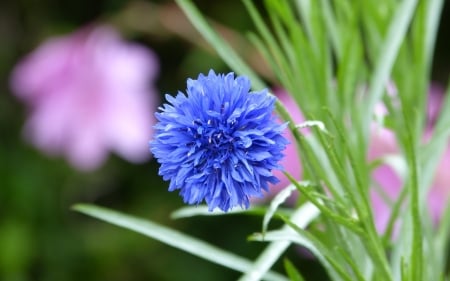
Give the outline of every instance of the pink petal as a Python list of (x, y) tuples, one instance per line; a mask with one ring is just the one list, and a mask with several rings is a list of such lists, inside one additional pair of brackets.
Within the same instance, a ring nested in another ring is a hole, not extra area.
[(34, 145), (46, 153), (52, 155), (61, 155), (67, 158), (70, 163), (80, 170), (91, 170), (99, 167), (106, 159), (109, 152), (113, 150), (126, 159), (133, 162), (146, 160), (149, 156), (148, 145), (154, 120), (153, 112), (156, 108), (157, 92), (152, 88), (158, 68), (155, 55), (149, 50), (135, 43), (123, 41), (113, 28), (104, 26), (89, 26), (66, 36), (50, 39), (21, 61), (14, 70), (11, 79), (11, 86), (16, 95), (22, 99), (30, 108), (30, 116), (26, 126), (26, 135)]

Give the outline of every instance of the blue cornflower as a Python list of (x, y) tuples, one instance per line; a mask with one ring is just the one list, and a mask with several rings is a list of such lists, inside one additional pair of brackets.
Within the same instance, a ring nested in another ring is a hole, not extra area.
[(244, 76), (235, 77), (233, 73), (218, 76), (212, 69), (207, 76), (200, 74), (197, 80), (187, 79), (187, 95), (181, 92), (175, 97), (165, 95), (168, 103), (159, 108), (161, 112), (155, 114), (159, 122), (155, 126), (155, 136), (151, 144), (151, 150), (160, 164), (159, 174), (166, 180), (170, 180), (169, 192), (179, 189), (184, 202), (190, 204), (200, 204), (204, 199), (211, 211), (217, 207), (225, 212), (235, 206), (249, 208), (249, 197), (263, 197), (263, 190), (268, 191), (268, 183), (275, 183), (279, 180), (271, 174), (273, 169), (282, 169), (278, 163), (283, 157), (282, 152), (289, 142), (281, 135), (287, 124), (279, 124), (273, 114), (275, 98), (265, 90), (258, 92), (250, 92), (250, 80)]

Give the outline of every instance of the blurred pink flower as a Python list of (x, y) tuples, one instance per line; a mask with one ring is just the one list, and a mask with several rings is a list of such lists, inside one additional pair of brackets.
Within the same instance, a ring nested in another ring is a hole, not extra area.
[(11, 79), (12, 91), (30, 108), (30, 114), (25, 126), (25, 134), (29, 141), (46, 153), (52, 155), (63, 155), (75, 167), (81, 170), (92, 170), (99, 167), (107, 158), (109, 151), (113, 151), (131, 162), (142, 162), (149, 158), (148, 145), (154, 121), (152, 112), (156, 109), (157, 95), (152, 86), (158, 71), (157, 59), (149, 49), (134, 43), (124, 41), (112, 27), (104, 26), (97, 27), (89, 26), (68, 35), (49, 39), (21, 61), (13, 71)]
[[(448, 173), (450, 166), (450, 145), (446, 150), (439, 164), (428, 195), (428, 207), (432, 221), (436, 223), (440, 220), (450, 194), (450, 173)], [(371, 142), (368, 157), (370, 161), (385, 156), (398, 154), (399, 150), (395, 136), (393, 132), (379, 125), (374, 124), (371, 131)], [(401, 178), (395, 170), (387, 164), (382, 164), (373, 171), (372, 176), (374, 182), (380, 186), (387, 197), (393, 202), (398, 198), (403, 184)], [(443, 96), (443, 90), (440, 86), (432, 84), (429, 91), (427, 113), (427, 125), (425, 130), (424, 141), (428, 140), (433, 131), (434, 124), (439, 114), (441, 108)], [(391, 212), (391, 208), (379, 194), (372, 188), (371, 196), (377, 230), (382, 234), (386, 229)]]
[[(428, 196), (428, 205), (431, 217), (434, 222), (438, 222), (443, 212), (450, 194), (450, 146), (449, 145), (439, 164), (430, 190)], [(371, 133), (367, 159), (371, 161), (385, 157), (398, 155), (399, 151), (395, 134), (377, 122), (373, 122), (371, 126)], [(386, 164), (382, 164), (373, 170), (372, 174), (372, 178), (375, 184), (377, 184), (384, 194), (390, 201), (394, 202), (400, 193), (403, 184), (399, 175), (392, 167)], [(427, 126), (424, 138), (425, 142), (432, 133), (435, 122), (440, 112), (443, 98), (443, 88), (435, 84), (431, 84), (429, 94), (427, 112)], [(374, 209), (375, 222), (378, 230), (381, 234), (385, 231), (391, 212), (391, 207), (379, 193), (374, 186), (371, 190), (371, 202)], [(302, 168), (300, 163), (295, 145), (295, 140), (290, 132), (286, 132), (286, 137), (292, 142), (288, 146), (285, 152), (286, 156), (282, 162), (281, 162), (285, 169), (297, 179), (301, 180), (302, 174)], [(305, 121), (301, 112), (293, 99), (283, 89), (275, 89), (274, 93), (287, 108), (296, 123), (300, 123)], [(277, 177), (282, 181), (271, 187), (271, 195), (278, 193), (278, 191), (290, 184), (289, 180), (280, 172), (275, 172)], [(379, 104), (375, 109), (375, 114), (382, 118), (387, 112), (383, 105)], [(395, 86), (389, 84), (387, 90), (391, 96), (396, 96), (396, 91)]]
[[(296, 146), (295, 140), (291, 132), (287, 128), (283, 135), (290, 141), (283, 153), (286, 156), (280, 162), (286, 172), (290, 173), (295, 179), (301, 180), (302, 174), (302, 169)], [(273, 91), (275, 96), (283, 103), (295, 123), (301, 123), (305, 121), (303, 116), (298, 106), (291, 96), (284, 90), (280, 88), (275, 88)], [(276, 184), (270, 184), (270, 191), (268, 197), (272, 197), (291, 183), (287, 177), (280, 170), (274, 170), (272, 174), (281, 181)], [(288, 199), (288, 203), (293, 203), (297, 195), (293, 195)], [(267, 201), (267, 197), (262, 199), (254, 198), (253, 202)]]

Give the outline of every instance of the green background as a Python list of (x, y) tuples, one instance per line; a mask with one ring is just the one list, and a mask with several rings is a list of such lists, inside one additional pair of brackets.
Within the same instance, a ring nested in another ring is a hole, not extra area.
[[(137, 41), (154, 50), (159, 57), (160, 71), (156, 85), (162, 98), (164, 94), (184, 90), (187, 77), (193, 77), (212, 68), (219, 72), (229, 70), (212, 50), (192, 43), (199, 37), (184, 38), (172, 30), (161, 28), (161, 19), (156, 11), (169, 11), (176, 6), (172, 1), (151, 1), (137, 2), (113, 0), (96, 1), (42, 0), (13, 0), (0, 2), (0, 280), (13, 281), (36, 280), (60, 281), (91, 280), (235, 280), (239, 274), (144, 237), (71, 211), (70, 206), (80, 202), (93, 203), (150, 219), (182, 231), (249, 258), (255, 258), (265, 245), (245, 240), (248, 235), (260, 229), (262, 218), (250, 216), (204, 217), (172, 221), (169, 213), (184, 205), (176, 193), (167, 192), (167, 185), (157, 174), (158, 164), (153, 160), (140, 165), (131, 164), (113, 155), (101, 168), (93, 172), (83, 173), (74, 170), (61, 158), (49, 158), (25, 142), (21, 132), (26, 116), (26, 108), (12, 95), (8, 86), (9, 75), (16, 62), (50, 36), (68, 33), (94, 21), (115, 23), (127, 39)], [(253, 27), (240, 1), (197, 1), (198, 5), (210, 18), (244, 34)], [(438, 38), (434, 79), (442, 82), (447, 79), (450, 67), (449, 52), (450, 48), (448, 23), (449, 5), (446, 5)], [(320, 266), (305, 253), (293, 248), (286, 254), (309, 280), (325, 280)], [(136, 25), (132, 26), (122, 17), (126, 11)], [(176, 23), (179, 18), (173, 11), (167, 18)], [(142, 2), (147, 10), (132, 9)]]

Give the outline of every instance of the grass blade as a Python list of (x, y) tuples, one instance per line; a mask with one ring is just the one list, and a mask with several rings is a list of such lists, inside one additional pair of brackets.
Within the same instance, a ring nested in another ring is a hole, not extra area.
[(247, 76), (252, 82), (253, 88), (258, 89), (266, 88), (265, 84), (259, 77), (239, 56), (223, 38), (221, 38), (217, 32), (211, 28), (204, 16), (190, 0), (176, 0), (177, 3), (197, 30), (198, 30), (208, 43), (212, 45), (224, 62), (238, 74)]
[[(418, 1), (416, 0), (403, 0), (397, 9), (389, 28), (385, 43), (383, 44), (379, 59), (376, 63), (376, 67), (370, 83), (368, 105), (364, 112), (374, 112), (374, 107), (381, 97), (385, 86), (390, 76), (392, 68), (396, 59), (402, 43), (406, 35)], [(370, 122), (371, 114), (366, 114), (366, 121), (362, 124), (369, 124)], [(365, 135), (368, 136), (367, 132)]]
[(284, 259), (284, 266), (287, 273), (291, 281), (304, 281), (304, 279), (300, 273), (301, 272), (298, 272), (294, 265), (288, 259)]
[[(74, 210), (126, 229), (134, 231), (194, 255), (216, 264), (241, 272), (245, 272), (253, 268), (253, 264), (248, 260), (239, 256), (216, 247), (198, 239), (150, 221), (134, 217), (115, 211), (109, 209), (88, 204), (78, 204), (73, 207)], [(267, 280), (280, 281), (287, 281), (287, 278), (277, 273), (271, 272), (267, 272), (263, 278)]]
[[(271, 267), (280, 257), (290, 245), (292, 241), (286, 240), (279, 240), (271, 243), (256, 260), (252, 268), (243, 275), (239, 280), (242, 281), (256, 281), (261, 279)], [(298, 209), (296, 211), (291, 218), (291, 221), (296, 224), (300, 229), (305, 227), (320, 214), (319, 210), (311, 203), (306, 203)], [(287, 224), (281, 229), (288, 233), (295, 234), (295, 231), (291, 229)]]

